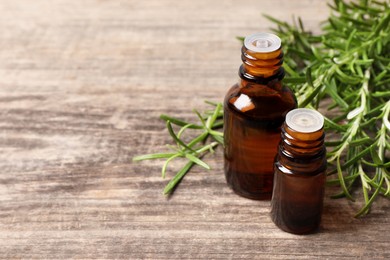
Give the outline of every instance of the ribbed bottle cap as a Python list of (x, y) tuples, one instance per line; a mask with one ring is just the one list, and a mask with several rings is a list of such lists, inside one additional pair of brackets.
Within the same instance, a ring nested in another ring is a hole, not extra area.
[(247, 36), (244, 41), (244, 46), (248, 49), (254, 52), (261, 53), (267, 53), (272, 52), (278, 50), (281, 46), (281, 39), (277, 36), (273, 34), (269, 33), (258, 33)]
[(288, 127), (295, 131), (303, 133), (310, 133), (315, 132), (319, 130), (323, 127), (324, 121), (324, 119), (322, 115), (318, 112), (314, 110), (305, 108), (301, 108), (297, 109), (294, 109), (287, 113), (286, 118), (286, 123)]

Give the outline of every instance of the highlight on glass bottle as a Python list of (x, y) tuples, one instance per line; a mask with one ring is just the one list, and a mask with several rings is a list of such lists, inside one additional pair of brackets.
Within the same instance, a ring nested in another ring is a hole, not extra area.
[(275, 35), (267, 33), (258, 33), (245, 38), (241, 56), (243, 63), (239, 70), (240, 81), (227, 92), (224, 103), (224, 138), (225, 142), (224, 155), (224, 166), (227, 183), (238, 195), (253, 199), (271, 199), (273, 183), (273, 163), (280, 137), (281, 126), (288, 111), (296, 108), (296, 100), (292, 91), (281, 83), (285, 73), (282, 66), (283, 60), (283, 55), (280, 38)]
[(325, 181), (326, 177), (326, 149), (324, 143), (323, 116), (315, 110), (301, 108), (290, 111), (287, 115), (285, 122), (282, 127), (282, 137), (275, 160), (274, 168), (275, 172), (274, 187), (271, 205), (271, 218), (276, 225), (283, 230), (291, 233), (300, 234), (311, 233), (318, 229), (320, 224), (323, 205)]

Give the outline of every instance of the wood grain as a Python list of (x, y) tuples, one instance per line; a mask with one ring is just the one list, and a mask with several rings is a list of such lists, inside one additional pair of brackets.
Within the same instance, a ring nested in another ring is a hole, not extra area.
[[(161, 192), (167, 181), (160, 178), (161, 161), (132, 163), (132, 156), (163, 150), (170, 141), (163, 123), (157, 117), (163, 112), (190, 120), (195, 118), (191, 108), (205, 109), (204, 99), (220, 101), (227, 90), (237, 79), (237, 70), (240, 63), (240, 43), (233, 37), (265, 30), (270, 25), (260, 14), (265, 13), (290, 21), (293, 14), (301, 16), (309, 29), (318, 30), (318, 22), (327, 16), (326, 2), (312, 0), (244, 1), (175, 1), (171, 0), (131, 1), (84, 0), (80, 1), (2, 0), (0, 7), (0, 259), (25, 258), (50, 259), (76, 258), (182, 259), (390, 259), (389, 200), (380, 199), (368, 217), (357, 219), (352, 218), (360, 204), (346, 201), (326, 199), (321, 232), (308, 236), (297, 236), (282, 232), (274, 226), (269, 217), (269, 201), (252, 201), (237, 196), (227, 187), (223, 174), (221, 149), (205, 160), (214, 170), (206, 172), (195, 166), (171, 198), (165, 198)], [(181, 162), (173, 162), (169, 177), (181, 166)], [(327, 195), (336, 191), (327, 189)]]

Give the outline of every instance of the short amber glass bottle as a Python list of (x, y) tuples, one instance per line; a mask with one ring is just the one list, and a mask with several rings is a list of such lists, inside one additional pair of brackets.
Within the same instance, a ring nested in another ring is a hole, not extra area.
[(260, 33), (246, 37), (242, 49), (242, 58), (243, 64), (239, 70), (240, 81), (227, 92), (224, 103), (224, 138), (225, 142), (224, 155), (224, 161), (225, 175), (229, 186), (239, 195), (253, 199), (271, 199), (273, 184), (273, 163), (280, 137), (281, 126), (288, 111), (296, 108), (296, 100), (291, 90), (280, 83), (284, 76), (284, 71), (282, 67), (283, 57), (280, 38), (275, 35), (266, 33)]
[(321, 114), (314, 110), (306, 109), (295, 109), (288, 113), (282, 128), (282, 136), (274, 166), (275, 172), (274, 187), (271, 205), (271, 216), (274, 223), (283, 230), (291, 233), (300, 234), (310, 233), (318, 229), (321, 219), (324, 195), (324, 187), (326, 176), (326, 149), (324, 143), (323, 118)]

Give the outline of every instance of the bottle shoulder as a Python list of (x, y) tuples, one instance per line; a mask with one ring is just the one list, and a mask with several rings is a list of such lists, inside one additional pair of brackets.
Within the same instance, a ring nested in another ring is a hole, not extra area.
[(327, 167), (326, 160), (319, 160), (315, 162), (308, 163), (306, 162), (302, 164), (303, 163), (296, 163), (288, 162), (290, 163), (283, 162), (277, 155), (274, 165), (275, 168), (282, 173), (290, 176), (294, 176), (304, 178), (308, 178), (320, 175), (323, 175), (325, 178), (325, 175)]
[(232, 86), (228, 91), (225, 97), (224, 104), (226, 109), (234, 111), (237, 113), (256, 118), (275, 118), (284, 117), (287, 113), (289, 111), (297, 107), (297, 102), (294, 94), (288, 87), (281, 85), (283, 84), (279, 81), (265, 85), (254, 83), (246, 82), (246, 84), (238, 83)]

